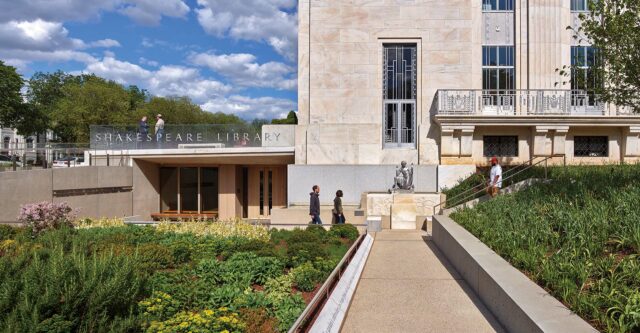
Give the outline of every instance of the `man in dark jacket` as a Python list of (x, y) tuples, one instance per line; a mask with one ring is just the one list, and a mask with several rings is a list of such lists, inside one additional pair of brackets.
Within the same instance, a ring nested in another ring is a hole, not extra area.
[(320, 189), (318, 185), (314, 185), (312, 189), (313, 190), (310, 194), (310, 214), (309, 214), (312, 218), (311, 224), (322, 224), (322, 222), (320, 218), (320, 206), (319, 195)]

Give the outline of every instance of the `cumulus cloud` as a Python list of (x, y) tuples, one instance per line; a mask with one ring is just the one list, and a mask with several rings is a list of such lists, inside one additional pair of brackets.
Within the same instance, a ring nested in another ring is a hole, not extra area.
[(149, 66), (153, 67), (157, 67), (159, 66), (159, 62), (151, 60), (148, 59), (144, 57), (140, 57), (138, 61), (140, 64)]
[(116, 59), (110, 56), (106, 56), (102, 59), (88, 65), (83, 73), (92, 73), (115, 81), (125, 85), (134, 84), (144, 87), (151, 93), (158, 96), (186, 96), (202, 107), (205, 111), (231, 113), (247, 119), (260, 118), (277, 118), (284, 117), (291, 110), (295, 110), (297, 106), (295, 102), (291, 100), (271, 97), (259, 97), (255, 98), (239, 95), (238, 90), (222, 82), (203, 77), (201, 73), (195, 68), (171, 65), (162, 66), (156, 70), (150, 70), (138, 65)]
[(272, 46), (277, 52), (292, 61), (296, 58), (297, 46), (297, 25), (296, 0), (251, 0), (239, 1), (217, 0), (198, 0), (198, 7), (196, 11), (199, 23), (207, 33), (220, 37), (231, 36), (232, 38), (265, 42)]
[(82, 21), (99, 16), (102, 11), (115, 11), (127, 16), (139, 24), (157, 25), (163, 16), (176, 17), (184, 17), (191, 10), (183, 0), (56, 0), (21, 0), (19, 1), (0, 1), (0, 22), (6, 22), (14, 20), (21, 20), (32, 21), (36, 19), (41, 19), (48, 21), (61, 22), (71, 20)]
[(242, 118), (249, 119), (259, 118), (263, 119), (284, 118), (288, 112), (297, 108), (297, 104), (293, 100), (270, 97), (259, 97), (255, 98), (238, 95), (233, 95), (225, 98), (215, 99), (208, 101), (202, 105), (203, 109), (210, 112), (221, 112), (234, 114)]
[(111, 39), (103, 39), (98, 41), (90, 42), (87, 47), (96, 48), (108, 48), (119, 47), (121, 46), (119, 42), (115, 40)]
[(227, 78), (236, 84), (243, 87), (255, 87), (274, 88), (282, 90), (295, 90), (297, 86), (297, 81), (294, 68), (283, 63), (277, 62), (269, 62), (262, 64), (257, 63), (255, 55), (249, 54), (230, 54), (218, 55), (211, 53), (200, 53), (198, 54), (193, 54), (189, 57), (189, 61), (194, 65), (206, 67), (218, 73)]
[(111, 39), (104, 39), (87, 43), (79, 39), (69, 37), (69, 33), (62, 23), (45, 21), (40, 19), (32, 21), (11, 21), (0, 24), (0, 58), (12, 63), (19, 64), (18, 68), (24, 70), (29, 62), (38, 61), (58, 62), (73, 61), (88, 63), (96, 61), (94, 57), (82, 50), (93, 48), (111, 48), (120, 46), (118, 41)]
[(147, 25), (159, 25), (162, 16), (183, 18), (190, 10), (189, 6), (185, 4), (182, 0), (165, 0), (161, 1), (155, 0), (127, 0), (118, 11), (129, 17), (137, 23)]
[(163, 66), (156, 70), (149, 70), (135, 64), (119, 60), (107, 54), (102, 60), (96, 60), (95, 62), (88, 64), (83, 72), (90, 73), (112, 80), (125, 85), (135, 84), (144, 87), (149, 90), (152, 94), (160, 96), (189, 96), (195, 103), (202, 104), (211, 99), (220, 98), (232, 91), (232, 87), (218, 81), (209, 79), (202, 77), (197, 69), (188, 67), (167, 65)]
[(68, 30), (63, 27), (62, 23), (54, 22), (49, 22), (39, 19), (32, 21), (11, 21), (4, 23), (0, 23), (0, 43), (3, 49), (35, 50), (40, 51), (48, 51), (62, 49), (77, 49), (85, 47), (85, 43), (81, 40), (68, 37)]

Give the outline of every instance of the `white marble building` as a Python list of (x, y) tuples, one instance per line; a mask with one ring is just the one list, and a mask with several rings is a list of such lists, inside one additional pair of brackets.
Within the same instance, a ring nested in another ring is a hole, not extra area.
[[(579, 45), (566, 26), (579, 26), (578, 14), (585, 10), (586, 0), (301, 0), (299, 4), (299, 125), (296, 131), (296, 165), (290, 169), (304, 174), (304, 165), (391, 165), (403, 160), (419, 165), (483, 165), (495, 154), (507, 164), (521, 163), (533, 157), (555, 155), (566, 157), (567, 163), (588, 164), (631, 162), (640, 160), (640, 117), (611, 105), (602, 104), (590, 89), (593, 85), (587, 74), (595, 53), (589, 45)], [(588, 79), (564, 86), (556, 84), (568, 80), (557, 75), (556, 69), (574, 63), (582, 68), (575, 73)]]

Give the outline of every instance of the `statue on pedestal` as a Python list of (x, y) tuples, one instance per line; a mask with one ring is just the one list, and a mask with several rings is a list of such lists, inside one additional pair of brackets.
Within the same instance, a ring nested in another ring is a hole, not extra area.
[(394, 179), (394, 184), (392, 190), (389, 190), (389, 192), (406, 191), (414, 191), (413, 178), (413, 164), (409, 168), (406, 161), (402, 161), (400, 166), (396, 170), (396, 175)]

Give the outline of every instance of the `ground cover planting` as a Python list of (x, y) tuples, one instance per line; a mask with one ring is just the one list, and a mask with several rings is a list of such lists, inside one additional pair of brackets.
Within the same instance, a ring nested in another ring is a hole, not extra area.
[(329, 232), (319, 227), (289, 231), (270, 230), (238, 221), (211, 223), (163, 224), (157, 227), (125, 226), (120, 220), (74, 221), (74, 227), (62, 222), (32, 223), (32, 227), (19, 229), (0, 225), (0, 326), (4, 332), (284, 332), (292, 325), (321, 284), (335, 267), (358, 235), (356, 228), (349, 225), (334, 226)]
[(550, 169), (551, 182), (538, 183), (522, 191), (509, 195), (503, 195), (475, 207), (454, 213), (451, 217), (512, 264), (519, 269), (599, 330), (606, 332), (640, 332), (640, 165), (622, 165), (620, 166), (561, 167)]

